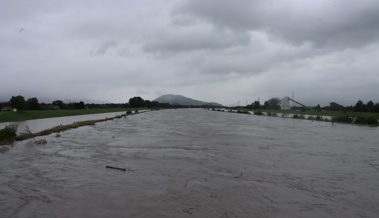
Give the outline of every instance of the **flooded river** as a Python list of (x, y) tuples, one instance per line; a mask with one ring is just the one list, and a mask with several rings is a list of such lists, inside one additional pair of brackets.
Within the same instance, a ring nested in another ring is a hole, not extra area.
[[(5, 153), (0, 153), (0, 217), (180, 217), (290, 217), (378, 217), (379, 210), (379, 129), (364, 126), (344, 125), (320, 122), (210, 111), (199, 109), (153, 111), (62, 132), (59, 138), (54, 134), (44, 137), (48, 144), (38, 145), (26, 141), (18, 142)], [(126, 171), (106, 168), (106, 166), (125, 167)]]

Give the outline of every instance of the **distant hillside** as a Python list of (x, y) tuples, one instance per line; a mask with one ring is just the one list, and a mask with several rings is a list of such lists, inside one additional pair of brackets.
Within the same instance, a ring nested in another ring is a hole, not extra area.
[(223, 105), (217, 103), (211, 102), (205, 102), (185, 97), (180, 95), (167, 94), (162, 96), (161, 96), (154, 100), (155, 101), (162, 103), (168, 103), (172, 105), (178, 104), (176, 105), (191, 106), (197, 106), (206, 105), (208, 104), (212, 106), (219, 107), (223, 107)]

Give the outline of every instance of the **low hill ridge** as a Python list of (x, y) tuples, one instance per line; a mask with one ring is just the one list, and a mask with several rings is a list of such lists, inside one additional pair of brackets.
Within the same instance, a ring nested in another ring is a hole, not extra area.
[(172, 105), (192, 106), (196, 106), (209, 105), (217, 107), (223, 107), (222, 105), (217, 103), (211, 102), (205, 102), (197, 100), (195, 100), (181, 95), (165, 94), (167, 95), (163, 95), (154, 100), (155, 101), (162, 103), (168, 103)]

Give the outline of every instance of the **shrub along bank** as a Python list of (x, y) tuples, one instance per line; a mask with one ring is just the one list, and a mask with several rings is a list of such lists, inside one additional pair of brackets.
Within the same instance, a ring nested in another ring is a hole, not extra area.
[[(278, 116), (278, 113), (281, 114), (281, 117), (286, 118), (303, 119), (321, 121), (326, 121), (336, 123), (342, 123), (357, 124), (374, 126), (378, 126), (378, 114), (372, 115), (373, 113), (352, 112), (348, 113), (342, 112), (326, 112), (304, 111), (299, 113), (299, 111), (289, 111), (267, 110), (263, 111), (259, 110), (255, 110), (251, 113), (245, 110), (239, 110), (235, 111), (231, 110), (226, 110), (229, 112), (248, 114), (252, 114), (262, 116), (274, 116), (274, 117)], [(331, 117), (331, 119), (324, 117), (325, 116)]]

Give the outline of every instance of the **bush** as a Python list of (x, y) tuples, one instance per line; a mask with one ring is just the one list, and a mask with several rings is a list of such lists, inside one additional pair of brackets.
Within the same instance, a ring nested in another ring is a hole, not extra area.
[(292, 116), (294, 117), (292, 118), (299, 119), (305, 119), (305, 116), (301, 114), (300, 115), (296, 114)]
[(6, 153), (4, 152), (9, 151), (9, 148), (5, 146), (1, 146), (0, 148), (0, 152), (2, 153)]
[(355, 123), (360, 124), (376, 125), (378, 125), (378, 121), (375, 117), (371, 116), (369, 117), (358, 117), (355, 119)]
[(131, 114), (133, 112), (129, 110), (125, 113), (127, 114)]
[(262, 115), (264, 114), (260, 111), (254, 111), (254, 115)]
[(0, 131), (0, 141), (10, 140), (15, 138), (17, 135), (17, 131), (18, 125), (16, 124), (9, 124), (11, 125), (7, 125), (2, 129)]
[(247, 114), (251, 114), (247, 111), (245, 110), (238, 110), (237, 113)]
[(376, 117), (371, 116), (366, 118), (366, 123), (372, 125), (378, 125), (378, 119), (374, 118)]
[(33, 136), (33, 134), (30, 130), (28, 126), (26, 126), (26, 130), (25, 128), (24, 132), (19, 133), (18, 136), (19, 137), (22, 139), (31, 138), (29, 137)]
[(331, 121), (333, 122), (346, 123), (352, 123), (352, 121), (353, 121), (351, 117), (345, 116), (341, 116), (337, 117), (332, 117)]
[(323, 120), (323, 117), (319, 115), (318, 114), (315, 118), (315, 120), (320, 120), (318, 121)]

